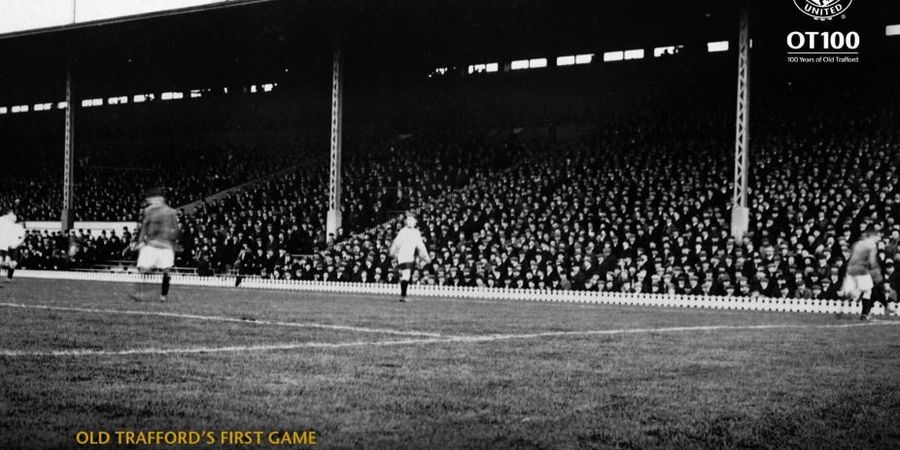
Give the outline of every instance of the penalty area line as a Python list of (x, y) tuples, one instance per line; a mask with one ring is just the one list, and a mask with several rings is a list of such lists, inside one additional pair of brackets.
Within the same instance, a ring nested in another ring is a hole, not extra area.
[(806, 325), (799, 324), (726, 325), (718, 326), (673, 327), (549, 332), (522, 334), (496, 334), (476, 336), (456, 336), (380, 341), (359, 341), (334, 343), (320, 342), (313, 342), (236, 346), (175, 348), (148, 348), (117, 350), (78, 349), (46, 351), (26, 351), (6, 349), (0, 349), (0, 357), (52, 357), (97, 356), (162, 355), (260, 352), (306, 349), (331, 349), (361, 347), (378, 347), (454, 343), (484, 343), (508, 340), (523, 340), (558, 337), (586, 337), (603, 335), (657, 334), (692, 332), (739, 331), (790, 329), (802, 330), (817, 329), (833, 329), (868, 328), (900, 325), (900, 321), (879, 322), (870, 323)]
[(438, 333), (377, 328), (360, 327), (345, 325), (338, 325), (307, 322), (288, 322), (252, 319), (245, 319), (223, 316), (212, 316), (156, 311), (105, 309), (100, 309), (43, 305), (32, 305), (16, 303), (0, 303), (0, 307), (68, 312), (74, 312), (100, 314), (113, 314), (143, 316), (150, 316), (230, 323), (237, 323), (264, 326), (318, 329), (364, 333), (394, 335), (401, 336), (438, 338), (444, 336)]

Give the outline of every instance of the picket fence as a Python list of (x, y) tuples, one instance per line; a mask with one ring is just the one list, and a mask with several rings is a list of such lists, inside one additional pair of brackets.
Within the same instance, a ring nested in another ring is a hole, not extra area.
[[(835, 314), (856, 314), (862, 309), (858, 301), (758, 298), (707, 296), (571, 291), (412, 285), (409, 292), (411, 296), (493, 300), (505, 301), (552, 302), (630, 306), (784, 312)], [(256, 277), (244, 277), (238, 287), (236, 276), (206, 277), (191, 275), (174, 274), (170, 284), (177, 286), (195, 286), (240, 289), (252, 289), (370, 295), (398, 295), (397, 285), (385, 284), (310, 281), (298, 280), (275, 280)], [(136, 273), (19, 270), (15, 275), (24, 278), (134, 283), (141, 281), (142, 276)], [(152, 279), (158, 280), (161, 275), (152, 275)]]

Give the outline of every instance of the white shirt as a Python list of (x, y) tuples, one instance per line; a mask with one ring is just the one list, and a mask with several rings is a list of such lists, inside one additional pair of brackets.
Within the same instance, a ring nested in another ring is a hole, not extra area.
[(20, 224), (15, 222), (15, 216), (8, 214), (9, 215), (0, 216), (0, 250), (4, 251), (16, 248), (23, 242), (25, 235), (25, 228)]
[(421, 233), (415, 228), (407, 226), (401, 229), (391, 246), (391, 254), (396, 257), (399, 264), (414, 262), (416, 251), (417, 249), (421, 257), (427, 260), (428, 255)]

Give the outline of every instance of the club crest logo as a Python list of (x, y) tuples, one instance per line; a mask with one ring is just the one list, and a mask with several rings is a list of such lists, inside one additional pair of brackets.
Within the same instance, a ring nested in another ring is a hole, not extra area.
[(793, 0), (795, 5), (801, 12), (817, 20), (824, 21), (829, 20), (845, 12), (851, 5), (853, 0)]

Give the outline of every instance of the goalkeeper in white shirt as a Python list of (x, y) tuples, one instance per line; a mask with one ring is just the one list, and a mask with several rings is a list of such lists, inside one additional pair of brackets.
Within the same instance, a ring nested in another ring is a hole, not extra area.
[(407, 302), (407, 292), (410, 281), (411, 281), (412, 271), (415, 267), (416, 256), (425, 263), (429, 262), (430, 258), (420, 232), (416, 227), (417, 221), (412, 215), (407, 215), (405, 221), (405, 225), (400, 231), (391, 246), (390, 251), (391, 255), (397, 259), (400, 278), (401, 296), (399, 302)]

